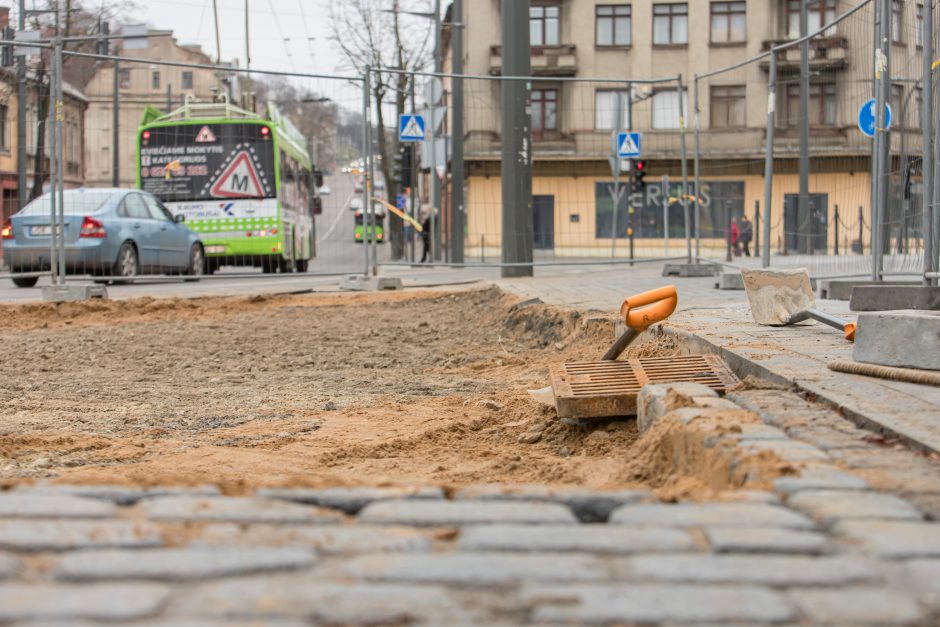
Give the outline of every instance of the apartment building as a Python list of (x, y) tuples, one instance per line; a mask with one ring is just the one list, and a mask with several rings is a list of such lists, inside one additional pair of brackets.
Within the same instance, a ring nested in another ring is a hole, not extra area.
[[(642, 194), (624, 194), (618, 205), (616, 227), (618, 240), (632, 229), (639, 250), (661, 251), (667, 223), (670, 237), (684, 237), (682, 206), (667, 199), (681, 196), (681, 122), (686, 121), (685, 136), (690, 194), (697, 194), (701, 204), (701, 235), (710, 245), (721, 246), (729, 215), (753, 214), (764, 195), (763, 165), (767, 127), (769, 63), (767, 59), (698, 81), (696, 112), (695, 76), (737, 63), (799, 36), (801, 0), (631, 0), (532, 0), (530, 15), (532, 81), (530, 94), (536, 248), (552, 249), (556, 255), (593, 255), (610, 248), (614, 219), (610, 165), (612, 129), (642, 131), (647, 188)], [(810, 215), (798, 215), (799, 93), (799, 51), (791, 50), (779, 55), (774, 189), (771, 245), (775, 252), (825, 252), (838, 236), (841, 245), (851, 247), (859, 212), (869, 215), (871, 140), (858, 131), (858, 108), (872, 96), (873, 6), (868, 6), (811, 42), (809, 112), (811, 142)], [(500, 80), (465, 80), (465, 136), (467, 175), (467, 254), (498, 254), (500, 234)], [(892, 88), (894, 151), (901, 156), (919, 151), (919, 91), (922, 1), (895, 0), (892, 33), (895, 83)], [(465, 75), (501, 76), (500, 0), (463, 2), (464, 15), (450, 18), (464, 25)], [(809, 30), (817, 30), (857, 4), (856, 0), (817, 0), (809, 9)], [(696, 117), (700, 130), (702, 188), (696, 192), (692, 183)], [(904, 204), (898, 199), (891, 215), (903, 221)], [(682, 74), (682, 89), (676, 81), (643, 82)], [(835, 232), (836, 205), (841, 211), (840, 232)], [(623, 239), (616, 246), (626, 254)]]
[[(150, 107), (165, 111), (181, 106), (187, 97), (210, 101), (218, 91), (217, 72), (213, 69), (180, 67), (152, 64), (146, 60), (153, 59), (197, 65), (213, 65), (213, 60), (196, 45), (180, 45), (170, 31), (150, 30), (146, 48), (137, 49), (116, 48), (119, 56), (139, 58), (140, 62), (121, 62), (118, 67), (119, 115), (119, 170), (121, 186), (133, 186), (136, 181), (136, 135), (145, 110)], [(112, 182), (112, 150), (114, 63), (102, 60), (97, 66), (85, 88), (88, 104), (85, 124), (88, 135), (85, 147), (86, 176), (88, 184), (94, 186), (110, 186)], [(231, 77), (227, 73), (223, 78), (222, 91), (231, 95), (234, 88)]]

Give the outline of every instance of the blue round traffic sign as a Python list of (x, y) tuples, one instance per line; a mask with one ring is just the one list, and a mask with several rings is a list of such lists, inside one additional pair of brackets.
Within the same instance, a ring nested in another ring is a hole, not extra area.
[[(877, 100), (873, 98), (867, 101), (860, 107), (858, 115), (858, 126), (862, 133), (870, 137), (874, 137), (877, 121), (876, 109), (877, 105)], [(892, 109), (890, 104), (886, 104), (886, 129), (890, 129), (892, 121)]]

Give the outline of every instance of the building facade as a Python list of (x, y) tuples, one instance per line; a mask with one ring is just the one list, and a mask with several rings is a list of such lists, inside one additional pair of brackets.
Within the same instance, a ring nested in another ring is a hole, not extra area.
[[(119, 103), (118, 130), (119, 134), (118, 157), (120, 186), (133, 186), (136, 182), (136, 134), (146, 108), (152, 107), (166, 112), (182, 105), (187, 97), (210, 101), (219, 90), (218, 72), (212, 69), (179, 67), (150, 64), (147, 59), (155, 59), (197, 65), (212, 65), (212, 60), (197, 46), (180, 45), (170, 31), (150, 30), (145, 49), (124, 49), (118, 45), (116, 52), (119, 56), (139, 58), (140, 62), (121, 62), (118, 66)], [(88, 184), (94, 186), (108, 186), (112, 185), (114, 63), (102, 60), (97, 66), (85, 88), (88, 104), (86, 119), (87, 139), (85, 149), (85, 159)], [(229, 74), (222, 74), (222, 92), (231, 95), (233, 86)]]
[[(777, 97), (769, 104), (769, 63), (767, 59), (699, 80), (694, 77), (735, 64), (799, 36), (801, 0), (697, 0), (693, 1), (531, 0), (530, 23), (532, 81), (530, 92), (533, 162), (535, 245), (561, 255), (594, 255), (610, 249), (616, 231), (618, 254), (627, 254), (626, 237), (632, 231), (638, 252), (661, 253), (665, 236), (684, 238), (681, 153), (684, 133), (689, 196), (700, 199), (700, 234), (709, 246), (722, 248), (730, 216), (753, 215), (765, 196), (763, 176), (768, 104), (777, 110), (771, 246), (775, 252), (832, 252), (835, 243), (850, 248), (858, 238), (859, 213), (869, 225), (872, 141), (858, 130), (858, 108), (872, 96), (873, 3), (813, 40), (810, 46), (810, 214), (798, 213), (799, 99), (799, 49), (779, 54)], [(500, 146), (501, 104), (500, 0), (463, 2), (464, 15), (453, 21), (464, 23), (465, 75), (493, 75), (494, 80), (465, 80), (467, 255), (497, 255), (501, 239)], [(920, 150), (919, 90), (922, 1), (895, 0), (893, 16), (893, 147), (901, 186), (907, 161)], [(622, 192), (615, 215), (610, 164), (612, 130), (641, 131), (646, 187), (641, 193)], [(818, 0), (809, 7), (809, 30), (814, 31), (856, 5), (856, 0)], [(899, 231), (912, 223), (918, 185), (906, 202), (896, 187), (889, 219)], [(695, 125), (699, 128), (701, 191), (694, 188)], [(685, 248), (673, 239), (673, 254)]]

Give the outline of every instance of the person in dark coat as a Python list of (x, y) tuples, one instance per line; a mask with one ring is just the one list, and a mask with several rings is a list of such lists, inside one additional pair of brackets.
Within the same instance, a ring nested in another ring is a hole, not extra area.
[(421, 236), (423, 247), (422, 256), (420, 262), (423, 263), (431, 260), (430, 248), (431, 242), (431, 219), (430, 212), (424, 212), (421, 224), (422, 228)]
[(740, 242), (745, 256), (750, 257), (751, 253), (749, 247), (750, 243), (753, 238), (753, 223), (748, 219), (746, 215), (742, 215), (740, 219)]

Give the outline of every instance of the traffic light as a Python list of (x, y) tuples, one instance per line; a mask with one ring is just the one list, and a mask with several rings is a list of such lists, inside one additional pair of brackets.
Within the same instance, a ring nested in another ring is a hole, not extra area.
[(108, 22), (103, 22), (99, 22), (99, 35), (102, 37), (97, 40), (97, 47), (96, 51), (98, 55), (108, 56), (109, 50), (109, 41), (107, 38), (110, 34), (110, 26)]
[(392, 173), (392, 179), (395, 181), (401, 181), (402, 177), (403, 169), (403, 150), (401, 150), (393, 156)]
[(635, 193), (642, 192), (645, 188), (645, 178), (647, 171), (647, 162), (644, 160), (635, 160), (633, 165), (634, 165), (632, 172), (633, 182), (633, 192)]
[(401, 168), (402, 168), (400, 182), (402, 188), (408, 188), (413, 186), (412, 172), (413, 168), (414, 145), (404, 148), (402, 153)]
[[(14, 65), (13, 44), (3, 44), (0, 48), (0, 66), (5, 67), (10, 67)], [(11, 27), (7, 26), (0, 30), (0, 37), (4, 40), (13, 40), (15, 36), (14, 30)]]

